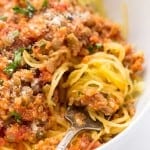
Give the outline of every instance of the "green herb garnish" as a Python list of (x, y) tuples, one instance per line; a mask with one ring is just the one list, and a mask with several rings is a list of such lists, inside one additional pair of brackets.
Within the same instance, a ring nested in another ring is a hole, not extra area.
[(91, 53), (93, 53), (94, 49), (95, 49), (93, 45), (91, 45), (88, 47), (88, 51)]
[(22, 118), (21, 114), (15, 111), (11, 112), (10, 113), (10, 117), (14, 118), (14, 119), (17, 123), (21, 123)]
[(8, 65), (4, 70), (5, 73), (10, 76), (11, 74), (12, 76), (12, 74), (17, 68), (20, 64), (22, 59), (22, 54), (25, 49), (23, 48), (21, 48), (17, 50), (14, 55), (14, 59), (13, 62), (12, 62), (9, 64)]
[(15, 39), (15, 38), (19, 36), (19, 31), (17, 30), (13, 30), (15, 31), (11, 31), (8, 35), (9, 42), (10, 41), (11, 41)]
[(48, 4), (48, 0), (44, 0), (42, 6), (42, 8), (47, 8)]
[(14, 31), (10, 34), (15, 38), (19, 36), (19, 31), (17, 30)]
[(17, 6), (13, 7), (14, 12), (18, 14), (22, 14), (29, 17), (30, 19), (32, 17), (35, 11), (35, 9), (29, 1), (26, 1), (26, 6), (27, 4), (26, 8), (21, 8), (23, 7)]
[(0, 20), (5, 21), (7, 20), (7, 17), (5, 16), (0, 16)]
[(97, 43), (93, 45), (89, 45), (88, 50), (91, 54), (92, 53), (97, 50), (101, 50), (103, 47), (104, 46), (100, 43)]
[(100, 43), (96, 43), (95, 46), (98, 50), (99, 49), (103, 48), (103, 45)]

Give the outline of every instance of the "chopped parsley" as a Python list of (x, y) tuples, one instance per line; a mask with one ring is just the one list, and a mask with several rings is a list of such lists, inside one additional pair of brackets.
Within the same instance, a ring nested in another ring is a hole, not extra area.
[(13, 7), (14, 12), (18, 14), (22, 14), (29, 17), (30, 19), (32, 17), (35, 12), (35, 9), (29, 1), (26, 1), (26, 6), (27, 4), (26, 8), (21, 8), (23, 7), (17, 6)]
[(19, 36), (19, 31), (17, 30), (13, 30), (15, 31), (11, 31), (8, 35), (8, 40), (11, 41), (12, 41)]
[(20, 64), (22, 59), (22, 54), (25, 49), (23, 48), (21, 48), (17, 50), (14, 55), (14, 59), (13, 62), (12, 62), (9, 64), (8, 65), (4, 70), (4, 71), (7, 75), (11, 76), (12, 74), (17, 68)]
[(88, 47), (88, 51), (91, 53), (93, 53), (94, 49), (95, 49), (93, 45), (91, 45)]
[(42, 8), (47, 8), (48, 4), (48, 0), (44, 0), (42, 6)]
[(15, 30), (11, 33), (14, 38), (18, 37), (19, 35), (19, 30)]
[(0, 16), (0, 20), (5, 21), (7, 20), (7, 17), (5, 16)]
[(21, 114), (15, 111), (11, 112), (10, 113), (10, 117), (14, 119), (17, 123), (21, 123), (22, 118)]
[(95, 46), (98, 50), (99, 49), (103, 48), (103, 45), (100, 43), (96, 43)]
[(90, 53), (93, 53), (94, 51), (103, 49), (103, 45), (101, 43), (97, 43), (93, 45), (89, 45), (88, 50)]

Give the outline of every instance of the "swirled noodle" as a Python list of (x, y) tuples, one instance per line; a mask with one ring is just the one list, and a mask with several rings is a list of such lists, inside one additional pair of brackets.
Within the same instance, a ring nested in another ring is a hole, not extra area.
[(74, 100), (78, 99), (79, 95), (78, 94), (79, 92), (83, 93), (89, 89), (90, 88), (94, 88), (93, 93), (99, 93), (101, 92), (109, 95), (116, 98), (118, 103), (119, 103), (121, 108), (119, 109), (122, 111), (122, 115), (119, 117), (114, 119), (108, 120), (105, 117), (102, 113), (99, 113), (94, 110), (90, 108), (87, 108), (89, 115), (94, 121), (98, 120), (103, 123), (104, 127), (100, 133), (97, 133), (97, 137), (104, 135), (108, 138), (112, 136), (110, 135), (115, 135), (120, 132), (128, 126), (131, 120), (131, 116), (128, 113), (127, 109), (124, 107), (122, 107), (122, 104), (126, 102), (125, 101), (126, 97), (132, 94), (135, 88), (130, 76), (130, 71), (122, 65), (122, 60), (123, 60), (125, 56), (124, 49), (121, 45), (117, 45), (116, 43), (112, 43), (109, 45), (104, 45), (107, 47), (112, 46), (112, 52), (114, 47), (119, 50), (114, 52), (114, 54), (110, 54), (107, 50), (104, 52), (99, 52), (92, 55), (88, 56), (83, 59), (82, 63), (74, 67), (74, 71), (70, 74), (67, 81), (63, 86), (68, 88), (68, 90), (67, 94), (69, 101), (69, 105), (73, 105), (74, 104)]
[(52, 79), (49, 92), (48, 91), (47, 102), (49, 105), (55, 105), (53, 101), (52, 102), (52, 97), (54, 93), (54, 91), (58, 84), (60, 80), (63, 75), (68, 69), (69, 63), (65, 63), (57, 69), (54, 74), (52, 78)]

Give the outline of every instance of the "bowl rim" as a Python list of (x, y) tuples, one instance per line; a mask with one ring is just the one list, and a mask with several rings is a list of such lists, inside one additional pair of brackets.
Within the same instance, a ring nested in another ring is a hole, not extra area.
[[(136, 38), (138, 37), (138, 34), (136, 34), (136, 28), (134, 28), (134, 24), (138, 22), (141, 16), (142, 18), (147, 18), (148, 12), (150, 12), (149, 8), (147, 4), (145, 5), (146, 7), (143, 12), (143, 9), (137, 13), (136, 12), (136, 17), (134, 11), (136, 10), (139, 5), (140, 7), (143, 2), (139, 0), (136, 1), (137, 6), (135, 5), (133, 0), (130, 6), (130, 2), (132, 1), (124, 0), (116, 0), (115, 2), (112, 0), (108, 1), (110, 2), (106, 1), (106, 13), (108, 10), (108, 16), (107, 18), (111, 19), (111, 21), (118, 23), (120, 22), (120, 14), (118, 14), (118, 10), (113, 11), (116, 13), (110, 13), (114, 10), (109, 9), (111, 6), (111, 8), (115, 7), (120, 8), (122, 3), (127, 5), (128, 11), (128, 13), (131, 13), (131, 18), (129, 17), (128, 28), (129, 32), (128, 35), (127, 42), (131, 43), (135, 48), (136, 49), (143, 49), (145, 60), (144, 67), (144, 79), (143, 77), (144, 83), (144, 89), (142, 94), (137, 98), (138, 100), (136, 109), (140, 110), (136, 112), (131, 121), (128, 127), (109, 141), (103, 144), (95, 150), (106, 150), (113, 149), (112, 147), (115, 147), (114, 149), (117, 150), (119, 150), (114, 146), (119, 143), (120, 140), (123, 140), (127, 138), (132, 136), (133, 132), (131, 131), (135, 130), (133, 131), (137, 130), (135, 128), (138, 124), (140, 121), (150, 109), (150, 92), (148, 91), (150, 83), (150, 58), (149, 60), (150, 53), (149, 48), (150, 50), (149, 42), (150, 34), (150, 30), (147, 30), (150, 24), (150, 20), (148, 20), (144, 23), (144, 27), (148, 27), (143, 30), (143, 25), (139, 25), (139, 28), (138, 28), (143, 35), (145, 32), (147, 37), (140, 44), (140, 38)], [(132, 16), (135, 16), (135, 21), (133, 20)], [(134, 35), (137, 36), (134, 41)], [(141, 109), (140, 107), (143, 103), (143, 107)], [(109, 6), (107, 9), (107, 4), (109, 4)], [(150, 4), (150, 1), (146, 2)], [(132, 29), (135, 29), (133, 32)], [(105, 4), (104, 2), (104, 6), (105, 8)], [(131, 20), (131, 25), (130, 23)], [(141, 12), (142, 10), (142, 14)], [(133, 26), (132, 24), (133, 22)]]
[[(113, 138), (109, 141), (108, 142), (101, 145), (100, 147), (96, 148), (96, 150), (107, 150), (105, 149), (110, 148), (110, 145), (114, 144), (112, 143), (117, 143), (117, 141), (118, 141), (129, 134), (130, 131), (137, 125), (140, 120), (145, 114), (149, 109), (150, 111), (150, 100), (146, 105), (144, 109), (140, 112), (138, 116), (134, 117), (136, 116), (133, 117), (128, 127), (125, 129), (120, 133)], [(146, 92), (144, 97), (143, 98), (147, 98), (149, 96), (147, 92)], [(138, 101), (141, 101), (142, 98), (140, 98), (139, 97)]]

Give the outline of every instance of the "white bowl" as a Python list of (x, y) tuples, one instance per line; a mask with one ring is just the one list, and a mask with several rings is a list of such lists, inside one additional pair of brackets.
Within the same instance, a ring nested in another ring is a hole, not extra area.
[[(136, 137), (136, 133), (137, 127), (140, 122), (141, 118), (144, 117), (145, 113), (149, 108), (150, 110), (150, 94), (149, 90), (150, 82), (150, 34), (150, 18), (149, 20), (150, 12), (150, 1), (148, 0), (104, 0), (105, 6), (109, 16), (112, 20), (116, 22), (121, 23), (122, 19), (122, 5), (127, 4), (129, 20), (129, 29), (128, 40), (129, 42), (134, 44), (137, 50), (144, 50), (145, 60), (144, 68), (145, 66), (144, 79), (144, 90), (142, 94), (138, 99), (138, 102), (136, 106), (136, 113), (129, 127), (122, 132), (110, 141), (99, 148), (96, 149), (99, 150), (126, 150), (126, 145), (128, 145)], [(142, 145), (142, 140), (141, 143)]]

